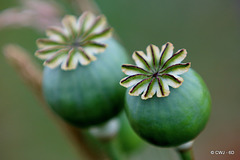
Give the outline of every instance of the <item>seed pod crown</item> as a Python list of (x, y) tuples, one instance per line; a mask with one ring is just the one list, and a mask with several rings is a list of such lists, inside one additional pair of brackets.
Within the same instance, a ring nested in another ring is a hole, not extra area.
[(147, 54), (141, 51), (135, 51), (132, 56), (133, 59), (137, 65), (127, 64), (122, 65), (122, 70), (127, 76), (120, 81), (120, 84), (126, 88), (131, 87), (129, 94), (133, 96), (138, 96), (142, 93), (141, 98), (144, 100), (151, 98), (156, 94), (157, 97), (167, 97), (170, 93), (169, 86), (176, 88), (180, 87), (183, 81), (183, 77), (178, 76), (188, 71), (192, 63), (181, 63), (186, 57), (187, 53), (185, 49), (181, 49), (174, 54), (173, 53), (173, 48), (174, 48), (172, 44), (168, 42), (162, 46), (161, 52), (158, 47), (152, 44), (148, 46), (146, 50)]
[(51, 68), (54, 68), (61, 65), (61, 69), (65, 70), (69, 70), (76, 69), (79, 62), (82, 65), (88, 65), (92, 61), (96, 60), (95, 54), (101, 53), (105, 50), (107, 46), (104, 41), (111, 36), (112, 29), (107, 26), (106, 18), (104, 16), (100, 16), (96, 17), (92, 13), (88, 12), (84, 12), (77, 20), (75, 16), (69, 15), (65, 16), (62, 21), (63, 28), (57, 27), (55, 26), (51, 27), (47, 30), (47, 34), (48, 38), (38, 39), (37, 44), (39, 48), (35, 54), (38, 58), (45, 60), (44, 65), (45, 65)]

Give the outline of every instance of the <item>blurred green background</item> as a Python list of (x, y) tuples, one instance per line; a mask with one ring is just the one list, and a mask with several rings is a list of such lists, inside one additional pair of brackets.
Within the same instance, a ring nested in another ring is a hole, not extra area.
[[(169, 41), (173, 43), (175, 47), (175, 51), (182, 48), (186, 48), (188, 52), (188, 56), (186, 61), (192, 61), (192, 66), (203, 78), (207, 84), (211, 93), (212, 99), (212, 112), (210, 120), (206, 128), (196, 140), (194, 149), (196, 160), (240, 160), (240, 107), (239, 103), (240, 89), (240, 66), (239, 62), (240, 58), (239, 48), (240, 36), (240, 2), (236, 0), (194, 0), (186, 0), (182, 1), (176, 0), (153, 0), (149, 1), (143, 0), (96, 0), (102, 12), (107, 16), (109, 22), (114, 28), (130, 55), (135, 50), (144, 50), (151, 43), (160, 46)], [(42, 32), (30, 27), (15, 27), (0, 28), (0, 128), (0, 160), (70, 160), (74, 160), (79, 159), (78, 154), (72, 145), (65, 136), (41, 107), (38, 101), (31, 91), (22, 81), (10, 65), (6, 62), (2, 52), (2, 48), (5, 44), (12, 43), (19, 44), (29, 51), (34, 59), (33, 53), (36, 49), (35, 40), (44, 36), (44, 32)], [(133, 154), (130, 159), (142, 160), (169, 159), (178, 159), (173, 149), (157, 148), (149, 145), (143, 148), (140, 153)], [(20, 5), (20, 1), (14, 0), (0, 0), (0, 12), (11, 7), (16, 7)], [(210, 155), (211, 150), (234, 151), (235, 155)], [(59, 16), (63, 16), (65, 12), (63, 11)]]

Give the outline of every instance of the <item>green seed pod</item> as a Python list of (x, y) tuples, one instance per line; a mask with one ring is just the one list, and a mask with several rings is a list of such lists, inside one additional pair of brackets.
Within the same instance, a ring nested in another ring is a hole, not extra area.
[(95, 17), (89, 13), (84, 13), (78, 20), (73, 16), (68, 16), (63, 19), (63, 25), (66, 29), (60, 29), (56, 27), (52, 27), (48, 32), (49, 39), (38, 39), (38, 45), (41, 49), (36, 52), (37, 56), (46, 60), (44, 63), (45, 66), (43, 76), (43, 93), (46, 100), (54, 111), (65, 120), (79, 127), (88, 127), (94, 125), (100, 124), (117, 115), (122, 109), (125, 89), (118, 85), (118, 80), (122, 77), (122, 73), (119, 67), (122, 63), (127, 61), (127, 57), (124, 49), (115, 39), (111, 38), (108, 39), (111, 29), (102, 27), (106, 24), (104, 17), (93, 18)]
[[(122, 69), (129, 76), (121, 80), (120, 84), (126, 87), (133, 86), (132, 88), (128, 89), (129, 94), (126, 94), (126, 100), (125, 111), (132, 127), (138, 135), (147, 141), (155, 145), (167, 147), (173, 146), (177, 146), (192, 140), (203, 130), (208, 120), (210, 113), (211, 100), (209, 92), (203, 80), (193, 69), (189, 69), (191, 63), (180, 63), (186, 56), (186, 50), (180, 50), (176, 53), (172, 55), (173, 47), (171, 43), (167, 43), (162, 48), (161, 53), (155, 45), (151, 45), (147, 48), (148, 56), (141, 54), (141, 57), (135, 58), (138, 52), (135, 52), (134, 56), (136, 64), (140, 64), (140, 59), (142, 64), (134, 67), (131, 65), (123, 65)], [(168, 85), (172, 87), (170, 92)], [(141, 97), (137, 96), (143, 92)], [(178, 76), (183, 73), (182, 77)], [(152, 60), (156, 60), (154, 64)], [(164, 58), (164, 56), (169, 58)]]

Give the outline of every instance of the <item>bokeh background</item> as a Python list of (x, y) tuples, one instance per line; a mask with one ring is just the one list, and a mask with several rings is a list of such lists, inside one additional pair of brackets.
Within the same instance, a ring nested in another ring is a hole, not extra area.
[[(100, 9), (107, 17), (109, 22), (114, 28), (128, 52), (130, 56), (134, 50), (144, 50), (151, 43), (160, 46), (168, 41), (173, 43), (175, 47), (175, 51), (182, 48), (186, 48), (188, 52), (188, 56), (186, 61), (192, 61), (192, 67), (202, 76), (209, 88), (212, 98), (212, 112), (210, 120), (207, 126), (200, 136), (196, 140), (194, 149), (196, 160), (240, 160), (240, 105), (239, 101), (240, 91), (240, 73), (239, 68), (240, 52), (239, 48), (240, 38), (240, 2), (237, 0), (194, 0), (152, 0), (148, 1), (144, 0), (97, 0)], [(26, 49), (37, 63), (42, 64), (32, 55), (36, 49), (35, 43), (36, 39), (44, 36), (45, 24), (59, 22), (48, 14), (56, 15), (60, 18), (65, 14), (70, 12), (68, 2), (64, 5), (60, 5), (64, 0), (54, 2), (53, 6), (57, 6), (57, 10), (53, 12), (49, 12), (47, 7), (36, 9), (28, 10), (27, 14), (30, 13), (35, 16), (33, 24), (28, 24), (22, 19), (15, 17), (21, 24), (9, 25), (2, 20), (0, 15), (0, 138), (0, 160), (73, 160), (79, 159), (78, 153), (70, 143), (66, 137), (49, 117), (41, 107), (38, 101), (31, 91), (22, 81), (11, 66), (7, 63), (2, 53), (2, 47), (9, 43), (19, 44)], [(177, 156), (173, 149), (159, 148), (147, 145), (141, 151), (133, 154), (129, 159), (143, 160), (148, 159), (167, 159), (178, 160)], [(34, 7), (35, 0), (28, 0), (28, 2), (33, 1), (30, 5), (25, 2), (16, 0), (0, 0), (0, 14), (6, 13), (6, 9), (13, 7), (18, 10)], [(234, 151), (234, 155), (211, 155), (210, 151)], [(40, 18), (45, 16), (50, 18), (50, 22), (46, 22)]]

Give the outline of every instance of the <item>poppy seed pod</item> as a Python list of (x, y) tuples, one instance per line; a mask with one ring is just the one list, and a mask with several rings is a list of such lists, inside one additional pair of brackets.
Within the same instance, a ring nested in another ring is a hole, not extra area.
[[(180, 63), (185, 58), (187, 53), (184, 48), (173, 54), (173, 46), (171, 43), (167, 43), (162, 46), (162, 50), (160, 51), (157, 46), (151, 45), (147, 47), (147, 55), (140, 51), (136, 51), (133, 55), (136, 65), (123, 65), (122, 68), (123, 72), (129, 76), (122, 79), (120, 84), (126, 87), (132, 87), (127, 90), (125, 110), (131, 125), (137, 134), (145, 140), (155, 145), (166, 147), (177, 146), (192, 140), (203, 130), (208, 120), (210, 114), (211, 100), (209, 92), (203, 80), (193, 69), (189, 69), (191, 63)], [(142, 94), (141, 97), (138, 95)]]
[(52, 27), (47, 31), (48, 39), (39, 39), (37, 43), (40, 49), (36, 52), (36, 56), (45, 60), (44, 64), (45, 66), (43, 76), (43, 91), (45, 99), (56, 113), (68, 122), (79, 127), (88, 127), (105, 122), (118, 114), (122, 109), (125, 90), (117, 84), (121, 76), (122, 78), (122, 73), (119, 67), (122, 63), (127, 61), (127, 57), (124, 49), (114, 38), (110, 38), (111, 34), (111, 28), (106, 27), (106, 21), (103, 16), (95, 17), (92, 13), (85, 12), (78, 20), (73, 16), (66, 16), (62, 21), (64, 28)]

